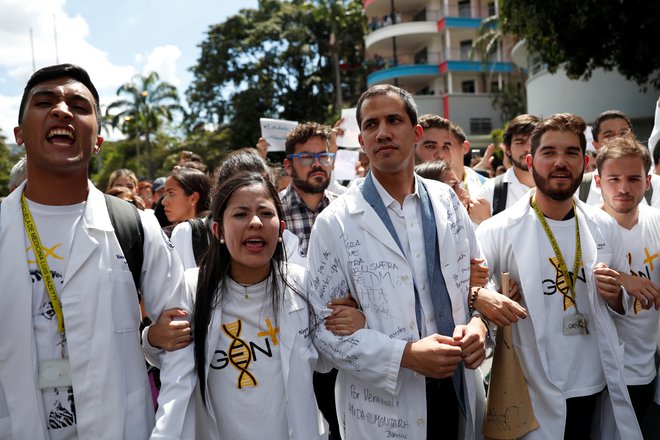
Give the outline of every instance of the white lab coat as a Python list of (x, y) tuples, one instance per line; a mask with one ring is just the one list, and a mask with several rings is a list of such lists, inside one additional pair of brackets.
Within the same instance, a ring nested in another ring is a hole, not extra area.
[[(103, 194), (88, 182), (90, 188), (84, 214), (75, 231), (63, 286), (58, 292), (65, 321), (70, 367), (76, 406), (78, 437), (82, 439), (147, 439), (154, 423), (153, 404), (139, 339), (140, 312), (134, 283), (127, 265), (120, 257), (122, 253), (111, 224)], [(0, 439), (35, 440), (48, 438), (40, 389), (37, 384), (38, 369), (32, 319), (32, 282), (28, 269), (20, 200), (25, 183), (3, 201), (0, 218), (0, 310), (4, 311), (0, 325), (0, 383)], [(178, 256), (165, 238), (153, 215), (141, 214), (144, 230), (144, 262), (141, 282), (146, 310), (151, 317), (157, 317), (167, 307), (182, 306), (185, 293), (182, 266)]]
[[(284, 290), (284, 300), (278, 311), (278, 318), (282, 380), (286, 394), (282, 396), (273, 396), (273, 400), (263, 404), (286, 405), (290, 439), (307, 440), (320, 439), (324, 429), (322, 416), (317, 406), (313, 390), (312, 375), (315, 369), (324, 372), (329, 371), (328, 367), (320, 363), (316, 349), (312, 343), (308, 328), (309, 313), (305, 299), (287, 287)], [(177, 438), (214, 440), (219, 438), (216, 418), (209, 399), (223, 396), (210, 397), (206, 392), (207, 405), (204, 409), (198, 387), (190, 387), (182, 393), (178, 378), (176, 383), (162, 382), (161, 392), (174, 398), (173, 408), (168, 410), (170, 417), (185, 413), (186, 417), (173, 422), (162, 419), (160, 409), (156, 428), (151, 438)], [(205, 352), (207, 361), (212, 359), (217, 347), (222, 326), (222, 307), (216, 307), (213, 312), (207, 336)], [(190, 356), (186, 358), (178, 357), (179, 362), (170, 362), (172, 373), (170, 377), (182, 378), (196, 377), (194, 369), (194, 357)], [(304, 268), (293, 264), (287, 264), (288, 280), (304, 296), (303, 283)], [(197, 285), (198, 269), (188, 269), (185, 276), (189, 295), (188, 301), (192, 308)], [(160, 360), (164, 362), (170, 357), (175, 356), (182, 350), (171, 352), (160, 352)], [(210, 361), (205, 364), (205, 381), (208, 377)], [(260, 423), (260, 420), (246, 420), (246, 423)], [(171, 392), (170, 387), (179, 388), (176, 392)], [(229, 402), (227, 408), (232, 410)], [(155, 360), (149, 355), (150, 361)]]
[[(523, 437), (527, 440), (554, 440), (563, 437), (565, 421), (565, 399), (561, 391), (549, 378), (549, 365), (543, 349), (544, 341), (551, 337), (546, 331), (546, 315), (543, 295), (537, 294), (541, 285), (539, 257), (539, 244), (548, 239), (537, 228), (538, 219), (529, 202), (533, 189), (528, 194), (506, 211), (483, 222), (477, 230), (477, 237), (488, 264), (490, 274), (499, 288), (499, 273), (509, 272), (511, 279), (518, 283), (523, 293), (522, 305), (528, 310), (528, 318), (513, 325), (513, 342), (525, 373), (534, 412), (540, 427)], [(604, 299), (597, 293), (594, 279), (591, 275), (596, 264), (601, 262), (612, 268), (626, 271), (627, 264), (615, 221), (602, 211), (578, 201), (576, 197), (583, 263), (588, 280), (590, 329), (596, 333), (608, 390), (604, 394), (600, 430), (602, 439), (642, 439), (624, 381), (623, 346), (619, 341), (612, 317)]]
[[(344, 440), (392, 438), (426, 439), (427, 417), (443, 417), (442, 413), (427, 415), (425, 377), (400, 365), (404, 349), (408, 341), (418, 340), (412, 270), (400, 249), (377, 214), (364, 199), (356, 184), (326, 208), (318, 217), (313, 228), (308, 253), (307, 287), (312, 305), (320, 316), (329, 313), (324, 307), (332, 298), (346, 296), (349, 292), (366, 315), (366, 326), (349, 337), (336, 337), (321, 326), (315, 334), (315, 344), (323, 356), (328, 358), (339, 370), (335, 391), (338, 419)], [(470, 272), (469, 259), (480, 255), (468, 214), (449, 186), (439, 182), (422, 179), (431, 198), (437, 227), (442, 270), (451, 300), (453, 318), (456, 325), (468, 323), (469, 318), (467, 301)], [(484, 390), (480, 372), (463, 368), (467, 419), (460, 425), (465, 439), (480, 438), (483, 418)]]

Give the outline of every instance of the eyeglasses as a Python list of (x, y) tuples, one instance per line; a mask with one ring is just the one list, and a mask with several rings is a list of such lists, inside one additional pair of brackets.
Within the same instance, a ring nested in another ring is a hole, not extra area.
[(320, 165), (325, 166), (329, 166), (334, 163), (335, 153), (323, 152), (321, 153), (303, 153), (291, 154), (287, 156), (287, 159), (292, 160), (295, 158), (297, 158), (303, 166), (311, 166), (315, 160), (319, 161)]

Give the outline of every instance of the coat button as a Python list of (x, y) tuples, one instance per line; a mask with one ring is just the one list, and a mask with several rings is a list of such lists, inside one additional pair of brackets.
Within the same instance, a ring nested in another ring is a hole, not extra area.
[(417, 421), (418, 426), (422, 427), (423, 425), (424, 427), (425, 422), (423, 418), (419, 418)]

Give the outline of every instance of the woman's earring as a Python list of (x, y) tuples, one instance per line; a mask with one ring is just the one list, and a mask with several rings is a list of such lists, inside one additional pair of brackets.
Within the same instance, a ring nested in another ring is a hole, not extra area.
[(281, 241), (283, 241), (281, 236), (278, 237), (278, 242), (281, 243), (283, 242)]
[(220, 244), (225, 244), (225, 242), (224, 238), (220, 238)]

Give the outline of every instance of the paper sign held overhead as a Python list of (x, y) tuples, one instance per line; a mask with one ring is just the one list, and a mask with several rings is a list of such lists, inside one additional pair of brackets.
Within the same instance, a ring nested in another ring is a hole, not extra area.
[(299, 122), (279, 119), (260, 118), (261, 131), (261, 135), (269, 144), (268, 152), (285, 151), (285, 141), (286, 135), (289, 131), (297, 126)]
[(360, 145), (358, 140), (358, 136), (360, 132), (356, 117), (356, 108), (351, 108), (349, 109), (343, 109), (341, 117), (342, 117), (343, 121), (340, 127), (344, 130), (344, 134), (341, 136), (337, 136), (337, 146), (353, 149), (359, 149)]
[(346, 149), (338, 149), (335, 161), (334, 170), (336, 179), (341, 181), (352, 180), (356, 177), (355, 166), (359, 158), (359, 151)]

